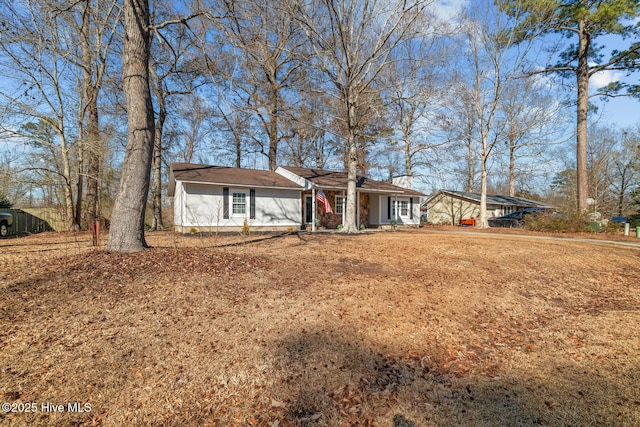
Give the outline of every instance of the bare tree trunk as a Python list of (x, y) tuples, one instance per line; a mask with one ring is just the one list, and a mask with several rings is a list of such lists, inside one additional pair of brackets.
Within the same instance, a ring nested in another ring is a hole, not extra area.
[(488, 153), (486, 140), (486, 136), (483, 136), (483, 148), (481, 158), (481, 194), (480, 209), (477, 227), (480, 228), (488, 228), (487, 211), (486, 201), (487, 193), (487, 177), (488, 173), (487, 168)]
[(77, 167), (78, 175), (78, 179), (76, 185), (76, 190), (77, 194), (75, 208), (75, 223), (80, 225), (82, 218), (82, 206), (84, 187), (85, 162), (84, 158), (86, 142), (85, 139), (85, 133), (84, 126), (82, 126), (83, 117), (79, 116), (79, 132), (80, 138), (77, 149), (78, 155), (78, 163)]
[(509, 158), (509, 197), (515, 197), (515, 161), (516, 145), (515, 145), (512, 137), (510, 137)]
[[(83, 124), (81, 135), (83, 152), (84, 156), (80, 166), (84, 171), (79, 180), (78, 206), (82, 205), (82, 193), (81, 184), (86, 173), (85, 215), (82, 228), (90, 227), (93, 222), (100, 214), (100, 198), (99, 189), (101, 178), (104, 149), (100, 133), (98, 100), (106, 65), (106, 57), (111, 40), (108, 36), (104, 39), (105, 31), (111, 36), (113, 34), (106, 28), (110, 25), (115, 6), (114, 2), (106, 5), (90, 0), (83, 0), (83, 6), (81, 25), (79, 30), (81, 43), (83, 79), (82, 90), (82, 110), (79, 121)], [(103, 10), (100, 6), (106, 6)], [(102, 17), (101, 12), (106, 13)]]
[(99, 126), (99, 115), (97, 101), (97, 93), (90, 97), (89, 111), (87, 127), (88, 158), (87, 171), (86, 206), (86, 222), (89, 227), (99, 214), (98, 209), (98, 184), (101, 172), (102, 154), (102, 149), (100, 141)]
[(71, 177), (71, 167), (69, 157), (69, 150), (64, 136), (61, 136), (61, 144), (60, 151), (62, 155), (64, 184), (64, 194), (66, 217), (69, 231), (78, 231), (78, 225), (75, 218)]
[(619, 216), (623, 216), (624, 206), (625, 194), (627, 187), (626, 173), (626, 169), (621, 170), (621, 181), (618, 193), (617, 214)]
[(163, 99), (159, 102), (160, 106), (157, 121), (155, 125), (154, 147), (153, 158), (153, 175), (152, 196), (153, 218), (151, 230), (164, 230), (164, 227), (162, 215), (162, 139), (164, 123), (166, 119), (166, 107)]
[(82, 54), (81, 58), (82, 64), (83, 77), (82, 81), (80, 107), (78, 117), (80, 139), (78, 146), (78, 176), (77, 189), (76, 210), (75, 214), (77, 222), (82, 230), (83, 229), (82, 218), (82, 205), (84, 190), (85, 160), (85, 155), (88, 144), (86, 130), (84, 125), (85, 113), (89, 103), (91, 82), (92, 78), (91, 55), (89, 43), (90, 19), (90, 2), (86, 1), (83, 7), (80, 31), (81, 49)]
[(404, 147), (405, 161), (406, 175), (411, 176), (413, 175), (413, 169), (411, 151), (411, 145), (412, 147), (411, 140), (408, 130), (406, 131), (405, 132), (405, 142)]
[(589, 69), (588, 58), (590, 41), (590, 37), (583, 23), (580, 24), (579, 41), (578, 66), (576, 71), (578, 88), (577, 93), (577, 132), (576, 155), (577, 162), (576, 173), (577, 205), (578, 211), (584, 211), (587, 207), (586, 201), (588, 197), (587, 147), (587, 121), (588, 105)]
[(149, 22), (149, 0), (124, 0), (124, 20), (125, 42), (123, 56), (123, 82), (128, 114), (128, 138), (119, 190), (116, 199), (112, 216), (111, 227), (107, 249), (116, 252), (133, 252), (142, 250), (147, 247), (144, 234), (145, 228), (144, 220), (149, 187), (150, 173), (154, 140), (154, 120), (149, 81), (149, 59), (150, 55)]
[(235, 149), (235, 162), (236, 168), (241, 168), (242, 146), (242, 138), (240, 129), (242, 129), (242, 121), (237, 111), (234, 115), (235, 127), (237, 130), (236, 132), (232, 132), (234, 137)]
[(343, 232), (348, 233), (354, 233), (358, 231), (356, 220), (356, 187), (358, 160), (356, 130), (355, 126), (356, 120), (356, 103), (352, 101), (350, 96), (346, 96), (348, 115), (348, 120), (347, 124), (348, 128), (347, 143), (348, 152), (347, 155), (347, 170), (348, 174), (347, 189), (346, 210), (344, 218)]
[(269, 151), (268, 156), (269, 170), (274, 171), (277, 167), (277, 152), (279, 140), (278, 135), (278, 118), (279, 96), (276, 90), (272, 90), (272, 102), (269, 121)]
[(99, 112), (97, 103), (98, 101), (99, 84), (100, 77), (96, 74), (95, 84), (93, 84), (92, 65), (93, 59), (91, 53), (91, 46), (89, 38), (89, 20), (90, 2), (87, 0), (83, 14), (82, 43), (84, 73), (84, 88), (83, 93), (85, 100), (88, 113), (88, 119), (86, 127), (86, 138), (84, 142), (88, 157), (87, 172), (86, 205), (86, 226), (90, 227), (92, 223), (98, 216), (97, 208), (98, 204), (98, 182), (100, 174), (101, 154), (101, 149), (99, 129)]
[(473, 143), (473, 139), (470, 132), (467, 138), (467, 180), (466, 191), (471, 192), (474, 190), (474, 183), (475, 171), (474, 160)]

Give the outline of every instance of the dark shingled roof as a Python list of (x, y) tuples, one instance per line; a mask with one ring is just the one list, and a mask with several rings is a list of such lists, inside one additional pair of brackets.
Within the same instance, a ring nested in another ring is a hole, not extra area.
[(302, 189), (302, 187), (279, 174), (272, 171), (247, 169), (217, 166), (183, 163), (171, 163), (170, 170), (169, 195), (173, 195), (175, 188), (175, 181), (182, 181), (198, 183), (204, 183), (232, 185), (252, 187), (292, 189)]
[[(487, 204), (489, 205), (512, 206), (526, 208), (551, 208), (553, 207), (544, 203), (523, 198), (498, 195), (491, 195), (487, 194)], [(438, 194), (448, 194), (454, 197), (466, 199), (475, 202), (480, 203), (481, 193), (447, 190), (441, 190), (430, 198), (427, 203), (434, 199)]]
[[(282, 168), (294, 174), (304, 178), (321, 188), (346, 190), (347, 186), (348, 176), (347, 172), (341, 172), (318, 169), (301, 168), (297, 167), (282, 166)], [(390, 183), (378, 181), (362, 176), (357, 176), (356, 187), (364, 191), (379, 192), (421, 197), (426, 195), (417, 191), (397, 186)]]

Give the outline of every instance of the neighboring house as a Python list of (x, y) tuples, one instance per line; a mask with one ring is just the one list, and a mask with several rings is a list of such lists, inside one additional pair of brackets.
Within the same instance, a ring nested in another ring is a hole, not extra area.
[[(445, 190), (441, 190), (429, 198), (425, 204), (428, 212), (428, 222), (432, 224), (440, 224), (459, 225), (461, 219), (478, 218), (480, 210), (480, 193)], [(497, 217), (528, 208), (552, 208), (552, 206), (539, 202), (527, 199), (507, 196), (495, 195), (487, 195), (487, 218)]]
[[(315, 225), (333, 229), (343, 223), (346, 207), (347, 173), (305, 168), (280, 167), (274, 172), (268, 171), (179, 163), (172, 163), (170, 169), (169, 195), (174, 197), (174, 225), (176, 231), (184, 233), (194, 231), (230, 231), (241, 230), (245, 222), (254, 230), (278, 230), (311, 228)], [(390, 225), (393, 220), (399, 225), (418, 226), (420, 222), (420, 198), (424, 194), (392, 184), (373, 180), (365, 177), (357, 177), (357, 212), (358, 226), (375, 227)], [(321, 189), (327, 200), (332, 212), (326, 212), (323, 204), (318, 202), (317, 196)]]

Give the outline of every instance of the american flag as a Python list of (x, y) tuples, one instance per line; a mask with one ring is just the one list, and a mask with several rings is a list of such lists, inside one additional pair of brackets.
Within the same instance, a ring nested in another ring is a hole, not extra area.
[(317, 194), (316, 195), (317, 200), (323, 204), (325, 213), (333, 213), (333, 212), (330, 205), (328, 200), (322, 189), (319, 189)]

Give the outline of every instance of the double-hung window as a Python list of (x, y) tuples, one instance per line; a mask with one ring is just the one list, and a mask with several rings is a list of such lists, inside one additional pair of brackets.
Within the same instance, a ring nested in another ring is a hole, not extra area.
[(407, 200), (395, 200), (392, 204), (392, 215), (391, 213), (392, 218), (396, 218), (396, 213), (400, 214), (397, 216), (405, 217), (409, 216), (409, 204)]
[(242, 216), (242, 217), (246, 216), (247, 210), (247, 197), (246, 193), (240, 192), (234, 192), (232, 196), (232, 212), (234, 216)]
[(398, 200), (400, 212), (400, 216), (406, 217), (407, 215), (408, 217), (408, 201), (404, 200), (400, 200), (399, 202)]
[(336, 200), (335, 207), (336, 205), (335, 214), (340, 215), (344, 214), (345, 208), (345, 197), (343, 196), (336, 196)]

